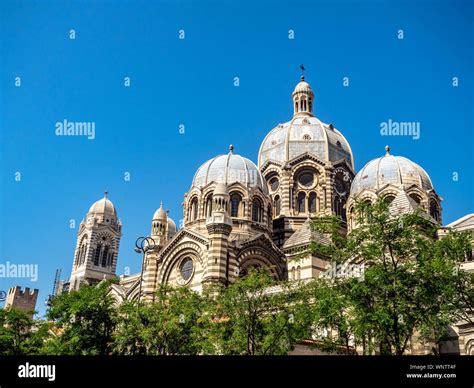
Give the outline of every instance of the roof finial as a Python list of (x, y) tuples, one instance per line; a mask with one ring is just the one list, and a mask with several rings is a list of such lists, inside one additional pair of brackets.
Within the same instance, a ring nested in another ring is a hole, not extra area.
[(163, 201), (160, 201), (160, 208), (163, 208)]
[(385, 147), (386, 155), (390, 155), (390, 146), (386, 145)]
[(107, 198), (109, 193), (106, 189), (104, 192), (104, 197)]
[(231, 143), (229, 146), (229, 153), (233, 153), (234, 147)]
[(300, 67), (302, 73), (300, 78), (302, 82), (303, 81), (305, 80), (304, 73), (304, 72), (306, 69), (302, 63), (299, 67)]

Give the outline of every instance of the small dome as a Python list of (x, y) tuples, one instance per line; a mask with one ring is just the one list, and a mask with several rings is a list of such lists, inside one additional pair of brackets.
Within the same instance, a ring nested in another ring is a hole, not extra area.
[(430, 178), (423, 168), (408, 159), (404, 157), (390, 155), (390, 148), (386, 146), (386, 155), (368, 162), (357, 174), (354, 179), (351, 186), (351, 196), (356, 196), (364, 190), (369, 189), (376, 191), (387, 184), (392, 184), (407, 187), (414, 185), (426, 191), (433, 190), (433, 186)]
[(161, 202), (160, 207), (155, 212), (153, 216), (153, 220), (166, 220), (167, 218), (167, 214), (165, 210), (163, 209), (163, 205)]
[(313, 92), (309, 83), (307, 83), (304, 79), (298, 83), (295, 88), (292, 94), (304, 92), (305, 93), (313, 94)]
[(103, 198), (97, 201), (90, 207), (89, 212), (95, 215), (108, 215), (111, 217), (116, 217), (117, 215), (116, 210), (113, 204), (107, 197), (107, 192)]
[(238, 182), (245, 186), (253, 188), (258, 187), (267, 194), (267, 186), (260, 172), (255, 164), (248, 159), (233, 153), (232, 145), (228, 154), (217, 156), (209, 160), (200, 166), (193, 178), (192, 187), (203, 188), (212, 182), (221, 183), (228, 185)]

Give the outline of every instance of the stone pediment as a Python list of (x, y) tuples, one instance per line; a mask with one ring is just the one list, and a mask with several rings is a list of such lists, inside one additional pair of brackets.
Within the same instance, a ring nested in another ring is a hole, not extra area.
[(173, 237), (163, 248), (158, 255), (158, 259), (162, 259), (165, 256), (185, 238), (188, 238), (202, 245), (206, 246), (210, 243), (207, 237), (189, 228), (186, 227), (181, 229), (178, 233), (176, 233)]
[(266, 234), (262, 233), (257, 235), (249, 238), (245, 240), (236, 242), (236, 247), (240, 253), (241, 252), (250, 247), (254, 247), (259, 246), (267, 250), (272, 252), (276, 255), (280, 256), (284, 256), (284, 254), (273, 242), (270, 238), (268, 238)]
[(292, 167), (300, 163), (305, 160), (310, 160), (314, 162), (319, 165), (324, 167), (328, 165), (328, 163), (322, 160), (313, 154), (308, 152), (306, 152), (288, 161), (288, 164)]
[(279, 168), (283, 168), (283, 164), (280, 162), (272, 160), (268, 160), (260, 167), (260, 171), (265, 171), (268, 167), (273, 166), (275, 166)]

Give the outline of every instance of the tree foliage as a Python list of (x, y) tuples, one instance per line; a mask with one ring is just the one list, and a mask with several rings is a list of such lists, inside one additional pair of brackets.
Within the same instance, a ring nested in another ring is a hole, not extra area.
[(52, 306), (48, 311), (47, 316), (55, 325), (57, 335), (49, 341), (46, 347), (50, 353), (64, 355), (106, 355), (111, 353), (114, 339), (114, 332), (117, 320), (117, 311), (114, 305), (114, 301), (109, 292), (110, 283), (104, 281), (94, 286), (84, 285), (80, 290), (61, 294), (53, 300)]
[(212, 353), (236, 355), (270, 355), (287, 354), (298, 339), (302, 338), (305, 332), (303, 327), (297, 324), (298, 305), (301, 300), (300, 290), (283, 283), (276, 286), (265, 270), (250, 270), (244, 278), (239, 279), (229, 287), (217, 286), (208, 290), (210, 308), (208, 310), (207, 330), (208, 346), (205, 351)]
[[(375, 344), (379, 345), (382, 353), (403, 355), (414, 336), (436, 342), (441, 340), (448, 326), (462, 319), (468, 319), (473, 306), (473, 274), (460, 270), (460, 266), (471, 251), (469, 234), (452, 232), (439, 240), (436, 235), (436, 226), (421, 212), (393, 216), (386, 201), (380, 200), (373, 204), (361, 203), (356, 206), (357, 222), (358, 227), (345, 237), (338, 233), (338, 221), (332, 218), (315, 219), (314, 228), (323, 233), (331, 234), (335, 243), (322, 248), (315, 244), (312, 249), (321, 249), (338, 264), (345, 264), (346, 272), (355, 266), (363, 266), (363, 279), (331, 273), (331, 282), (315, 281), (317, 291), (313, 304), (315, 324), (339, 332), (334, 341), (339, 345), (349, 332), (353, 335), (354, 345), (362, 345), (367, 353), (373, 353)], [(336, 314), (336, 320), (331, 321), (331, 302), (344, 312), (344, 316)], [(324, 313), (327, 304), (329, 314)]]
[(48, 326), (43, 322), (33, 321), (29, 315), (19, 310), (9, 308), (7, 309), (0, 309), (0, 355), (33, 355), (41, 353), (43, 343), (48, 334)]
[(186, 354), (191, 355), (200, 353), (201, 320), (203, 313), (203, 300), (200, 295), (184, 287), (174, 288), (167, 286), (161, 286), (158, 290), (154, 302), (135, 301), (127, 302), (120, 306), (117, 329), (115, 333), (115, 342), (114, 351), (118, 354), (141, 355), (165, 355)]

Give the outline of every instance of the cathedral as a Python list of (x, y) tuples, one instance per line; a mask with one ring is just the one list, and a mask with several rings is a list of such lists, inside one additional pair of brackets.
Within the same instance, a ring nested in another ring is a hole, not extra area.
[[(311, 218), (318, 215), (338, 215), (343, 221), (345, 233), (357, 227), (354, 218), (354, 205), (356, 201), (386, 198), (394, 212), (411, 212), (420, 207), (431, 221), (439, 225), (441, 232), (450, 229), (474, 231), (474, 213), (443, 227), (441, 200), (427, 172), (419, 165), (405, 157), (392, 155), (389, 146), (381, 151), (381, 157), (368, 162), (357, 174), (354, 167), (354, 159), (350, 145), (344, 136), (334, 125), (322, 122), (314, 114), (314, 92), (303, 75), (291, 94), (294, 113), (290, 120), (273, 128), (262, 141), (258, 155), (258, 165), (237, 153), (231, 145), (226, 153), (211, 158), (198, 168), (184, 197), (184, 225), (179, 230), (162, 205), (153, 214), (141, 272), (130, 276), (122, 275), (111, 291), (117, 303), (135, 299), (153, 300), (158, 285), (186, 286), (199, 292), (206, 283), (230, 284), (253, 268), (265, 268), (275, 280), (304, 280), (318, 277), (328, 266), (331, 259), (315, 252), (302, 260), (299, 253), (315, 239), (324, 243), (328, 238), (311, 230)], [(115, 206), (106, 195), (91, 206), (79, 229), (69, 288), (78, 289), (81, 284), (93, 284), (105, 279), (115, 279), (121, 233), (121, 224)], [(446, 345), (463, 354), (474, 354), (474, 328), (460, 324), (453, 329), (453, 344)], [(466, 261), (465, 270), (474, 271), (473, 261)]]

